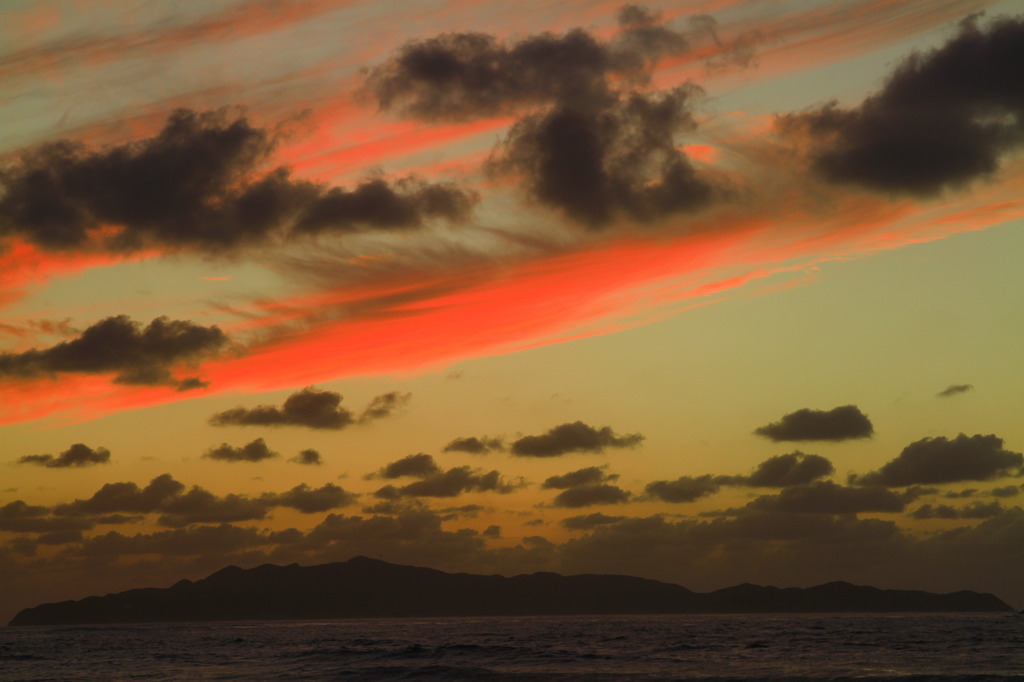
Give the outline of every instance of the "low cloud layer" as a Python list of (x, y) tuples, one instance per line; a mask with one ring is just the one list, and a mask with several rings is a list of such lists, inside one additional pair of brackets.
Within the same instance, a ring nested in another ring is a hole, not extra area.
[(908, 514), (913, 518), (918, 519), (982, 519), (997, 516), (1006, 510), (996, 501), (987, 503), (978, 501), (963, 507), (957, 508), (947, 505), (937, 505), (925, 504)]
[(464, 452), (472, 454), (485, 454), (492, 451), (505, 449), (505, 445), (503, 440), (499, 438), (481, 437), (460, 437), (454, 439), (444, 446), (443, 452)]
[(749, 476), (741, 478), (738, 482), (751, 487), (782, 487), (809, 483), (817, 479), (831, 475), (834, 471), (834, 467), (830, 461), (822, 456), (796, 451), (792, 453), (774, 456), (760, 463)]
[[(44, 249), (58, 251), (106, 249), (113, 251), (133, 251), (153, 246), (215, 253), (294, 235), (417, 227), (431, 218), (464, 220), (476, 200), (476, 195), (449, 184), (432, 184), (409, 178), (391, 183), (381, 179), (368, 179), (351, 190), (294, 179), (283, 166), (260, 175), (259, 170), (276, 146), (275, 134), (254, 126), (244, 117), (226, 110), (202, 112), (179, 109), (170, 116), (164, 128), (153, 137), (94, 152), (69, 140), (50, 143), (21, 155), (16, 164), (0, 172), (0, 235), (16, 235)], [(101, 233), (100, 228), (117, 227), (113, 232)]]
[(527, 457), (550, 457), (559, 456), (574, 452), (588, 452), (599, 453), (608, 448), (632, 448), (644, 441), (644, 436), (640, 434), (628, 434), (620, 436), (614, 433), (610, 427), (595, 428), (580, 421), (555, 426), (544, 434), (523, 437), (512, 443), (511, 450), (513, 455)]
[(894, 459), (884, 465), (877, 471), (854, 478), (854, 482), (863, 485), (905, 486), (917, 484), (935, 484), (965, 481), (982, 481), (1021, 474), (1021, 468), (1024, 463), (1024, 455), (1004, 449), (1002, 439), (994, 435), (959, 435), (951, 440), (944, 437), (925, 438), (910, 444)]
[(441, 472), (441, 468), (430, 454), (423, 453), (409, 455), (386, 465), (374, 476), (386, 479), (394, 479), (409, 476), (409, 477), (424, 478)]
[(554, 498), (553, 503), (554, 507), (577, 508), (591, 506), (624, 503), (630, 501), (631, 493), (617, 486), (609, 484), (590, 484), (570, 487), (564, 490)]
[(851, 487), (839, 485), (830, 481), (816, 481), (816, 482), (783, 488), (777, 495), (763, 496), (754, 500), (749, 504), (750, 508), (765, 511), (807, 514), (855, 514), (869, 512), (900, 512), (904, 510), (907, 501), (902, 496), (881, 486)]
[(316, 466), (323, 464), (323, 459), (320, 453), (314, 449), (305, 449), (301, 451), (294, 457), (288, 460), (298, 464)]
[(59, 468), (82, 467), (109, 463), (111, 453), (107, 448), (99, 447), (94, 449), (82, 443), (75, 443), (62, 453), (56, 456), (48, 454), (22, 456), (17, 461), (21, 464), (32, 464), (52, 468)]
[(882, 193), (931, 196), (997, 173), (1002, 156), (1024, 145), (1024, 83), (1018, 67), (1024, 60), (1024, 18), (1000, 18), (983, 25), (975, 14), (962, 22), (958, 34), (939, 48), (914, 54), (900, 64), (881, 90), (856, 107), (844, 108), (833, 103), (810, 112), (780, 117), (780, 128), (791, 133), (799, 132), (813, 140), (812, 162), (814, 170), (830, 182), (855, 184)]
[(609, 482), (619, 479), (618, 475), (605, 473), (604, 467), (587, 467), (561, 475), (551, 476), (542, 483), (541, 487), (545, 489), (565, 489), (577, 486)]
[(397, 499), (403, 497), (454, 497), (467, 492), (493, 492), (501, 494), (508, 494), (522, 487), (523, 483), (506, 481), (497, 470), (486, 472), (466, 466), (462, 466), (427, 474), (421, 474), (419, 480), (400, 487), (392, 485), (385, 486), (376, 491), (375, 496), (384, 499)]
[(358, 418), (352, 412), (341, 406), (342, 396), (336, 392), (307, 387), (289, 396), (281, 406), (259, 405), (253, 408), (237, 407), (213, 415), (209, 421), (213, 426), (301, 426), (313, 429), (339, 430), (358, 422), (363, 423), (387, 417), (409, 402), (411, 394), (391, 392), (373, 398)]
[(236, 494), (219, 496), (198, 486), (187, 488), (168, 473), (155, 478), (143, 488), (132, 482), (107, 483), (89, 498), (58, 505), (52, 508), (29, 506), (19, 500), (0, 508), (0, 530), (18, 530), (22, 532), (52, 532), (60, 530), (87, 530), (98, 524), (111, 524), (137, 522), (145, 515), (158, 514), (157, 525), (176, 528), (206, 523), (229, 523), (265, 519), (270, 510), (277, 507), (291, 508), (307, 514), (327, 511), (354, 504), (357, 496), (330, 482), (314, 489), (303, 483), (283, 493), (267, 493), (254, 497)]
[(868, 417), (852, 404), (827, 410), (801, 409), (783, 416), (781, 420), (758, 428), (753, 432), (775, 442), (788, 441), (841, 441), (853, 439), (867, 438), (873, 436), (873, 427)]
[(114, 374), (115, 383), (134, 385), (168, 385), (186, 391), (206, 385), (196, 377), (175, 377), (172, 371), (180, 366), (190, 367), (205, 359), (217, 356), (229, 347), (228, 337), (216, 326), (205, 327), (188, 321), (158, 317), (145, 327), (123, 315), (107, 318), (86, 329), (76, 338), (45, 349), (34, 349), (18, 353), (0, 353), (0, 378), (55, 378), (62, 373), (93, 374)]
[(707, 475), (700, 476), (682, 476), (674, 480), (668, 480), (654, 481), (646, 486), (645, 491), (651, 497), (670, 503), (682, 503), (691, 502), (718, 492), (722, 483), (722, 477)]
[(277, 457), (278, 453), (271, 451), (262, 438), (258, 438), (243, 446), (239, 447), (224, 443), (207, 451), (203, 456), (205, 458), (229, 462), (256, 462)]

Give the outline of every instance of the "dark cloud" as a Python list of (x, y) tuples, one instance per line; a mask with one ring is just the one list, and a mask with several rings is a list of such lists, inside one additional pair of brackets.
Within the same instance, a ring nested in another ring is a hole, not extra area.
[(902, 496), (881, 486), (849, 487), (836, 484), (830, 481), (817, 481), (812, 483), (792, 486), (782, 489), (779, 494), (759, 497), (748, 504), (750, 508), (765, 511), (810, 514), (853, 514), (867, 512), (899, 512), (904, 510), (906, 503)]
[[(131, 482), (108, 483), (102, 486), (91, 498), (57, 506), (52, 511), (58, 517), (81, 517), (92, 523), (119, 523), (137, 521), (141, 517), (123, 517), (118, 512), (140, 514), (159, 513), (158, 523), (163, 526), (177, 528), (203, 523), (225, 523), (264, 519), (269, 509), (276, 507), (288, 507), (307, 513), (325, 511), (352, 504), (356, 496), (329, 482), (315, 490), (305, 484), (301, 484), (284, 493), (267, 493), (255, 498), (237, 494), (218, 495), (197, 486), (188, 489), (168, 473), (154, 478), (144, 489)], [(42, 515), (41, 508), (36, 508), (36, 516)]]
[(1024, 60), (1024, 17), (996, 19), (982, 28), (974, 15), (961, 23), (958, 34), (940, 48), (912, 55), (899, 65), (881, 90), (855, 108), (843, 108), (833, 103), (811, 112), (779, 118), (782, 130), (809, 135), (815, 146), (812, 156), (813, 168), (830, 182), (855, 184), (879, 192), (928, 196), (992, 175), (999, 169), (1000, 157), (1024, 144), (1024, 83), (1018, 67)]
[(16, 500), (0, 507), (0, 531), (31, 533), (42, 533), (87, 530), (93, 525), (88, 521), (79, 519), (47, 518), (51, 510), (43, 506), (30, 505), (21, 500)]
[(630, 498), (630, 493), (614, 485), (606, 484), (590, 484), (577, 486), (566, 489), (554, 498), (553, 504), (557, 507), (577, 508), (605, 504), (616, 504), (628, 502)]
[(484, 437), (480, 438), (476, 437), (466, 437), (462, 438), (455, 438), (442, 448), (444, 452), (464, 452), (472, 454), (485, 454), (493, 450), (501, 450), (505, 447), (503, 439)]
[(156, 318), (144, 328), (126, 316), (120, 315), (107, 318), (86, 329), (79, 337), (42, 350), (34, 349), (18, 353), (0, 353), (0, 378), (28, 378), (55, 377), (61, 373), (102, 374), (115, 373), (114, 382), (132, 385), (168, 385), (183, 389), (196, 387), (197, 378), (176, 379), (170, 370), (179, 365), (192, 366), (201, 360), (218, 355), (228, 347), (228, 337), (216, 326), (206, 327), (182, 320), (170, 320), (165, 317)]
[(580, 421), (555, 426), (544, 434), (535, 436), (525, 436), (512, 443), (511, 452), (516, 456), (548, 457), (558, 456), (573, 452), (600, 452), (607, 448), (629, 448), (638, 445), (645, 437), (639, 434), (616, 435), (610, 427), (595, 428)]
[(304, 465), (323, 465), (322, 455), (316, 449), (304, 449), (297, 455), (289, 460), (296, 463)]
[(224, 523), (262, 519), (266, 517), (268, 504), (235, 493), (220, 497), (195, 485), (187, 493), (163, 500), (160, 505), (160, 511), (165, 512), (158, 520), (159, 524), (166, 527), (179, 528), (200, 523)]
[(203, 457), (216, 460), (232, 462), (246, 461), (255, 462), (270, 458), (276, 457), (277, 453), (270, 450), (262, 438), (258, 438), (242, 447), (237, 447), (224, 443), (215, 448), (211, 448)]
[(800, 484), (809, 483), (815, 480), (832, 474), (834, 470), (832, 463), (826, 458), (813, 454), (805, 454), (799, 451), (792, 453), (774, 456), (760, 463), (751, 474), (743, 479), (743, 484), (752, 487), (783, 487)]
[(357, 420), (349, 410), (341, 406), (342, 396), (336, 392), (307, 387), (287, 397), (282, 406), (259, 405), (253, 408), (237, 407), (213, 415), (209, 421), (211, 425), (218, 426), (240, 425), (245, 426), (302, 426), (314, 429), (340, 430), (357, 422), (363, 423), (389, 416), (409, 402), (412, 394), (392, 392), (374, 397)]
[(652, 482), (645, 487), (645, 491), (648, 495), (666, 502), (675, 503), (691, 502), (703, 497), (711, 495), (718, 491), (723, 482), (722, 477), (707, 475), (700, 476), (682, 476), (673, 481), (662, 480)]
[(479, 514), (488, 510), (481, 505), (473, 504), (454, 507), (447, 507), (438, 509), (437, 512), (442, 515), (442, 520), (450, 520), (458, 518), (477, 518)]
[(50, 454), (21, 456), (17, 463), (28, 464), (34, 464), (51, 468), (58, 468), (81, 467), (109, 463), (111, 453), (108, 449), (101, 447), (94, 449), (81, 443), (76, 443), (56, 457)]
[(149, 513), (159, 511), (164, 503), (181, 495), (187, 487), (173, 478), (170, 474), (163, 474), (152, 479), (146, 487), (141, 489), (134, 482), (105, 483), (93, 496), (86, 500), (79, 500), (55, 507), (54, 513), (58, 515), (84, 515), (118, 513)]
[(284, 493), (276, 494), (265, 494), (259, 498), (259, 502), (266, 505), (288, 507), (307, 514), (326, 511), (350, 505), (356, 501), (357, 496), (334, 484), (328, 483), (314, 490), (305, 484), (301, 484)]
[[(181, 109), (172, 113), (163, 129), (153, 137), (94, 152), (69, 141), (50, 143), (22, 154), (17, 164), (0, 171), (0, 235), (18, 235), (47, 250), (103, 249), (129, 251), (155, 246), (217, 252), (299, 233), (416, 227), (426, 218), (463, 219), (477, 197), (448, 184), (428, 184), (411, 178), (393, 183), (371, 178), (350, 191), (293, 179), (285, 167), (258, 174), (276, 145), (275, 135), (228, 111), (197, 112)], [(122, 228), (108, 236), (98, 236), (95, 229), (108, 226)]]
[(572, 530), (590, 530), (599, 526), (618, 522), (626, 518), (619, 516), (611, 516), (600, 513), (591, 513), (593, 514), (570, 517), (566, 518), (561, 521), (561, 525), (567, 529)]
[(697, 174), (685, 153), (679, 149), (678, 136), (697, 127), (690, 111), (691, 102), (702, 93), (696, 86), (689, 85), (654, 94), (634, 93), (598, 107), (588, 108), (560, 106), (547, 111), (524, 116), (512, 126), (501, 146), (488, 161), (488, 172), (497, 175), (509, 174), (521, 179), (532, 198), (540, 203), (563, 211), (568, 217), (591, 228), (603, 227), (621, 217), (648, 223), (674, 214), (699, 209), (710, 203), (714, 192), (710, 184)]
[(497, 525), (490, 525), (480, 534), (484, 537), (494, 539), (498, 539), (502, 537), (501, 532), (501, 527)]
[(989, 518), (997, 516), (1005, 511), (998, 501), (988, 503), (976, 502), (961, 508), (955, 508), (948, 505), (940, 505), (934, 506), (926, 504), (914, 510), (908, 515), (916, 519), (974, 519)]
[(785, 415), (781, 420), (755, 429), (755, 434), (764, 436), (775, 442), (786, 441), (839, 441), (872, 437), (873, 427), (868, 417), (852, 404), (825, 411), (808, 409), (801, 409)]
[(949, 397), (973, 390), (973, 385), (969, 384), (955, 384), (949, 386), (945, 389), (937, 394), (937, 397)]
[(409, 455), (388, 464), (374, 476), (386, 479), (393, 479), (408, 476), (420, 478), (424, 478), (441, 472), (441, 468), (437, 464), (431, 455), (423, 453)]
[(620, 217), (646, 222), (705, 206), (712, 197), (712, 186), (697, 174), (675, 138), (696, 128), (690, 105), (703, 91), (691, 84), (660, 93), (644, 92), (654, 63), (663, 56), (683, 53), (690, 47), (686, 35), (663, 25), (657, 13), (631, 4), (618, 13), (620, 29), (612, 40), (603, 41), (578, 28), (562, 35), (542, 34), (508, 44), (482, 33), (450, 33), (405, 45), (395, 57), (368, 72), (364, 89), (384, 109), (397, 110), (407, 116), (425, 120), (462, 120), (524, 112), (487, 164), (491, 174), (509, 174), (521, 179), (533, 198), (590, 227), (601, 227)]
[(564, 489), (577, 486), (601, 483), (617, 480), (619, 476), (614, 474), (610, 475), (604, 472), (604, 467), (587, 467), (561, 475), (551, 476), (542, 483), (541, 487), (545, 489)]
[(998, 487), (989, 491), (989, 494), (994, 497), (1001, 498), (1005, 498), (1014, 497), (1020, 494), (1021, 488), (1015, 485), (1009, 485), (1011, 486)]
[(648, 80), (652, 64), (660, 57), (684, 52), (689, 48), (685, 36), (662, 25), (657, 14), (637, 6), (624, 7), (619, 14), (620, 31), (611, 41), (601, 41), (582, 29), (574, 29), (562, 35), (540, 34), (507, 45), (483, 33), (450, 33), (405, 44), (393, 58), (367, 72), (362, 94), (375, 98), (382, 110), (397, 110), (405, 116), (430, 121), (461, 121), (513, 113), (522, 109), (555, 102), (580, 104), (609, 99), (615, 86), (612, 81), (624, 78), (631, 84)]
[(389, 485), (378, 490), (374, 495), (384, 499), (396, 499), (402, 497), (454, 497), (466, 492), (493, 492), (507, 494), (523, 486), (519, 483), (512, 483), (505, 481), (496, 469), (486, 473), (467, 466), (461, 466), (423, 476), (419, 480), (401, 487)]
[(411, 398), (411, 393), (390, 392), (374, 397), (370, 402), (359, 417), (359, 422), (365, 422), (385, 418), (390, 416), (407, 405)]
[(238, 425), (279, 426), (303, 426), (315, 429), (341, 429), (353, 423), (354, 419), (352, 413), (340, 405), (343, 396), (335, 392), (318, 390), (313, 387), (307, 387), (287, 397), (282, 407), (260, 405), (253, 408), (237, 407), (214, 415), (209, 419), (210, 424), (217, 426)]
[(858, 484), (867, 485), (903, 486), (917, 484), (934, 484), (964, 481), (980, 481), (1018, 474), (1024, 461), (1024, 455), (1003, 449), (1003, 439), (993, 435), (976, 435), (968, 437), (964, 434), (960, 434), (951, 440), (944, 437), (926, 438), (910, 444), (899, 455), (878, 470), (852, 479)]

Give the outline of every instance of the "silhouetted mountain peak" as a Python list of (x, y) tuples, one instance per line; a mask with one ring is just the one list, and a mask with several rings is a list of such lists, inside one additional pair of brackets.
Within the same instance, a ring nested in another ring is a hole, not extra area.
[(765, 587), (747, 583), (705, 594), (695, 593), (682, 586), (630, 576), (590, 574), (566, 576), (546, 571), (507, 578), (499, 575), (453, 574), (429, 568), (398, 565), (360, 555), (345, 562), (310, 566), (265, 564), (249, 570), (230, 565), (199, 581), (180, 580), (168, 589), (148, 588), (24, 609), (10, 625), (360, 617), (426, 617), (451, 616), (663, 613), (978, 611), (1012, 611), (995, 596), (965, 591), (942, 595), (917, 591), (883, 590), (838, 581), (806, 589)]

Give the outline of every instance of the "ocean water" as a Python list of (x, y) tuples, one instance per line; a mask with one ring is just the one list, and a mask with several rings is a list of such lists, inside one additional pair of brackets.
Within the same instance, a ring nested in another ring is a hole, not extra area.
[(901, 680), (1024, 680), (1024, 617), (1015, 614), (682, 615), (368, 619), (0, 628), (0, 680), (492, 680), (511, 681), (580, 680)]

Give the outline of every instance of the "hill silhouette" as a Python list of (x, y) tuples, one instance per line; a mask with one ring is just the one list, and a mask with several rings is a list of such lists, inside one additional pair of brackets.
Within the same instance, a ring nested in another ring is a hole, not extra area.
[(542, 573), (505, 577), (498, 575), (453, 574), (427, 568), (399, 565), (359, 556), (348, 561), (312, 566), (267, 564), (247, 570), (231, 565), (199, 581), (182, 580), (168, 588), (148, 588), (26, 608), (16, 615), (10, 626), (139, 622), (449, 616), (595, 614), (806, 612), (911, 612), (1012, 611), (1010, 607), (991, 594), (963, 591), (947, 594), (905, 590), (886, 590), (837, 582), (806, 588), (776, 588), (745, 584), (708, 593), (696, 593), (681, 586), (647, 579), (617, 575), (565, 575)]

